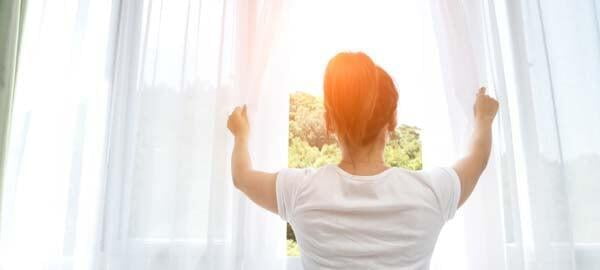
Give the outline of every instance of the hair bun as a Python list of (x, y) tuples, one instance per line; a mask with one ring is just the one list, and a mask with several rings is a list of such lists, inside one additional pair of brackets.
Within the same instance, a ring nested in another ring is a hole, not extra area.
[(324, 78), (324, 98), (326, 114), (325, 118), (328, 131), (332, 131), (345, 143), (358, 146), (363, 146), (372, 143), (377, 136), (386, 125), (393, 130), (396, 125), (396, 112), (398, 97), (397, 91), (393, 81), (387, 72), (373, 62), (370, 57), (361, 52), (355, 53), (342, 52), (338, 54), (329, 61)]

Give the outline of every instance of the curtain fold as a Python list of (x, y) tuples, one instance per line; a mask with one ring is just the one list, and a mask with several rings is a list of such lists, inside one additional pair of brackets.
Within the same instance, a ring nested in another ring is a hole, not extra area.
[[(285, 225), (277, 216), (261, 209), (233, 187), (230, 172), (231, 137), (226, 128), (226, 118), (235, 106), (247, 103), (252, 127), (250, 148), (262, 150), (253, 159), (256, 169), (271, 170), (285, 166), (287, 143), (287, 117), (279, 112), (287, 109), (287, 91), (281, 86), (282, 56), (277, 50), (281, 28), (285, 26), (285, 1), (188, 1), (175, 3), (164, 1), (149, 1), (126, 5), (120, 17), (129, 19), (121, 25), (122, 31), (134, 36), (120, 41), (117, 66), (129, 75), (116, 80), (113, 90), (112, 131), (110, 138), (109, 174), (106, 199), (110, 206), (105, 214), (107, 230), (105, 263), (123, 269), (282, 269), (285, 262)], [(269, 127), (258, 126), (269, 122)], [(274, 136), (272, 130), (281, 130)]]
[(597, 1), (593, 0), (574, 1), (569, 4), (532, 0), (518, 2), (506, 1), (497, 4), (505, 23), (500, 35), (506, 42), (500, 45), (510, 65), (504, 68), (508, 84), (505, 93), (510, 110), (510, 121), (505, 125), (511, 125), (514, 141), (512, 146), (515, 157), (517, 177), (515, 183), (506, 183), (514, 187), (506, 192), (513, 202), (506, 201), (508, 217), (506, 223), (508, 260), (513, 269), (595, 269), (600, 267), (600, 236), (598, 228), (599, 217), (597, 211), (600, 201), (595, 195), (600, 189), (598, 184), (599, 146), (594, 138), (598, 137), (600, 129), (587, 123), (600, 121), (600, 111), (597, 105), (600, 82), (597, 75), (600, 70), (600, 49)]
[(111, 16), (114, 7), (110, 1), (27, 1), (27, 19), (23, 25), (19, 62), (19, 70), (16, 83), (3, 189), (0, 240), (0, 269), (88, 269), (98, 240), (99, 222), (98, 218), (101, 205), (102, 175), (104, 148), (105, 109), (111, 72), (111, 53), (110, 40), (113, 32)]
[(470, 113), (475, 84), (487, 85), (500, 101), (501, 106), (494, 130), (494, 146), (491, 162), (473, 194), (461, 211), (466, 244), (467, 269), (595, 269), (600, 267), (600, 252), (597, 207), (600, 203), (596, 195), (598, 191), (598, 145), (594, 139), (598, 137), (600, 130), (590, 123), (600, 121), (600, 112), (597, 105), (600, 82), (597, 75), (600, 69), (600, 51), (597, 0), (581, 0), (565, 3), (532, 0), (506, 1), (432, 1), (443, 69), (447, 76), (445, 80), (450, 115), (457, 146), (463, 145), (465, 130), (469, 130), (468, 119), (463, 112)]
[(1, 218), (2, 190), (5, 167), (6, 153), (14, 93), (16, 73), (17, 75), (19, 49), (24, 18), (25, 14), (26, 0), (2, 0), (0, 3), (0, 39), (4, 41), (0, 45), (0, 216)]
[[(488, 87), (488, 93), (493, 94), (499, 85), (495, 84), (495, 75), (490, 68), (490, 52), (487, 37), (490, 26), (487, 20), (487, 1), (440, 1), (432, 0), (430, 4), (438, 43), (438, 47), (444, 82), (445, 94), (448, 107), (448, 113), (455, 150), (455, 156), (460, 157), (468, 148), (468, 142), (473, 126), (473, 106), (477, 90), (483, 86)], [(444, 269), (451, 265), (455, 268), (468, 269), (505, 269), (502, 220), (501, 214), (501, 193), (496, 169), (497, 163), (492, 152), (492, 159), (480, 179), (477, 187), (454, 219), (448, 223), (442, 232), (432, 263), (433, 269)], [(455, 246), (456, 240), (451, 237), (461, 235), (465, 245), (463, 249)], [(443, 254), (455, 254), (459, 259), (447, 256)]]
[[(290, 24), (287, 20), (291, 1), (285, 0), (273, 1), (240, 1), (238, 8), (238, 36), (240, 40), (236, 49), (237, 54), (235, 87), (239, 92), (236, 104), (246, 104), (252, 129), (249, 144), (256, 169), (274, 172), (287, 166), (288, 130), (288, 114), (283, 112), (289, 112), (289, 93), (286, 81), (289, 45), (286, 38), (286, 27)], [(246, 196), (240, 196), (237, 202), (237, 216), (242, 217), (239, 221), (236, 240), (237, 254), (248, 260), (244, 267), (262, 269), (284, 269), (286, 261), (285, 236), (285, 224), (278, 216), (266, 211), (250, 201)], [(227, 152), (232, 152), (229, 146)]]
[[(233, 187), (229, 167), (232, 139), (225, 126), (227, 116), (235, 105), (248, 104), (252, 128), (251, 147), (262, 151), (253, 157), (256, 168), (271, 171), (285, 166), (287, 143), (287, 114), (288, 92), (283, 86), (286, 63), (280, 35), (286, 24), (286, 1), (176, 1), (154, 0), (127, 1), (73, 0), (61, 1), (49, 0), (29, 2), (16, 90), (2, 201), (0, 243), (0, 269), (280, 269), (285, 267), (285, 223), (275, 215), (262, 210)], [(268, 129), (279, 130), (274, 136)]]

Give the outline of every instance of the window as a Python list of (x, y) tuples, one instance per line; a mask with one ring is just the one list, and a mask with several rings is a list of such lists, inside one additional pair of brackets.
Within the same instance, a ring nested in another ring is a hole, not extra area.
[[(445, 100), (441, 84), (441, 76), (431, 19), (428, 5), (419, 0), (401, 1), (338, 1), (297, 1), (292, 9), (290, 44), (292, 44), (290, 82), (287, 89), (290, 93), (288, 166), (296, 168), (315, 167), (338, 162), (342, 155), (334, 139), (326, 134), (323, 117), (322, 82), (324, 70), (330, 58), (340, 51), (363, 51), (373, 58), (376, 63), (386, 69), (394, 79), (399, 92), (398, 117), (398, 126), (385, 151), (385, 161), (390, 166), (396, 166), (417, 170), (423, 167), (422, 143), (424, 134), (432, 135), (447, 128), (441, 120), (446, 114), (444, 104)], [(288, 225), (286, 237), (288, 256), (298, 256), (300, 252), (292, 228)], [(441, 148), (437, 157), (429, 157), (430, 164), (443, 165), (437, 162), (447, 162), (453, 147), (449, 144)], [(432, 127), (431, 122), (436, 123), (436, 127)]]
[[(106, 245), (122, 245), (149, 252), (161, 253), (170, 250), (174, 253), (189, 250), (199, 253), (206, 245), (206, 237), (209, 224), (211, 187), (210, 180), (213, 174), (213, 156), (210, 150), (214, 144), (215, 102), (218, 91), (219, 75), (222, 59), (230, 52), (222, 47), (221, 40), (225, 27), (223, 23), (224, 1), (187, 1), (167, 4), (144, 1), (138, 3), (131, 3), (126, 15), (129, 23), (120, 23), (121, 31), (136, 33), (131, 38), (119, 40), (118, 49), (123, 56), (117, 59), (120, 73), (135, 74), (139, 79), (124, 78), (116, 91), (126, 92), (130, 97), (122, 99), (127, 103), (119, 112), (129, 116), (115, 119), (113, 125), (121, 120), (127, 128), (115, 128), (111, 136), (115, 150), (111, 159), (107, 198), (114, 206), (107, 207), (105, 222), (107, 227), (105, 235)], [(145, 260), (131, 255), (128, 261), (141, 263)], [(139, 59), (139, 63), (128, 58)], [(228, 83), (226, 77), (221, 84)], [(118, 170), (119, 165), (126, 169)]]

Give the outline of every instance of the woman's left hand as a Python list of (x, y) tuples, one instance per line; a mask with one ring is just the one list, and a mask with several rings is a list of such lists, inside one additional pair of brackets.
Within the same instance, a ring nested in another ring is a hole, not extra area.
[(238, 139), (247, 139), (249, 134), (249, 121), (248, 121), (246, 105), (242, 106), (244, 107), (239, 106), (235, 108), (233, 112), (230, 115), (228, 119), (227, 126), (231, 133)]

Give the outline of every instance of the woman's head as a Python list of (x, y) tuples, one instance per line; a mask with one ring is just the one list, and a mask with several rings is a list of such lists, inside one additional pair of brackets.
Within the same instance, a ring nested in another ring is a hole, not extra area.
[(339, 140), (345, 145), (351, 147), (362, 147), (372, 144), (384, 131), (393, 131), (396, 126), (396, 113), (398, 94), (392, 79), (385, 71), (374, 63), (365, 53), (340, 53), (331, 59), (325, 72), (324, 85), (325, 118), (328, 131), (336, 134)]

